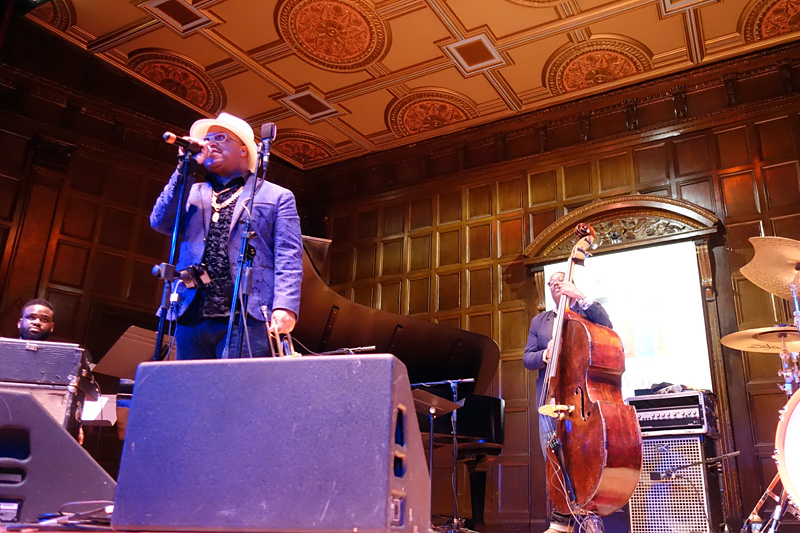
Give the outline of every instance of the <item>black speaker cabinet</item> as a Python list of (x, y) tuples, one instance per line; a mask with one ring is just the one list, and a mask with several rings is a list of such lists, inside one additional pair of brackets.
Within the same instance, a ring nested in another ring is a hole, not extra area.
[(391, 355), (368, 355), (146, 363), (139, 366), (119, 476), (112, 528), (119, 530), (147, 530), (327, 532), (427, 531), (430, 524), (430, 484), (406, 369), (400, 361)]
[(81, 390), (74, 386), (26, 383), (0, 382), (0, 390), (7, 390), (27, 394), (35, 398), (53, 418), (69, 432), (74, 438), (78, 437), (80, 427), (85, 395)]
[(0, 390), (0, 495), (0, 523), (34, 522), (40, 514), (58, 512), (65, 503), (95, 500), (113, 501), (116, 483), (32, 395), (18, 391)]
[(713, 533), (721, 522), (721, 496), (719, 490), (719, 478), (715, 467), (696, 463), (714, 456), (714, 442), (702, 435), (687, 435), (683, 436), (643, 438), (643, 465), (639, 483), (629, 502), (630, 533), (672, 533), (676, 532)]

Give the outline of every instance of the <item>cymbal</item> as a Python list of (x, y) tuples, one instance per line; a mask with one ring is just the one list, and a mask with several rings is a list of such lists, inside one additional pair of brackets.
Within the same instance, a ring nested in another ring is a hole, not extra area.
[(791, 239), (778, 237), (752, 237), (748, 240), (753, 244), (755, 252), (753, 259), (746, 265), (740, 268), (740, 272), (750, 281), (760, 288), (781, 298), (790, 299), (792, 294), (788, 286), (794, 279), (800, 266), (800, 242)]
[(786, 340), (786, 347), (789, 352), (800, 352), (800, 332), (796, 328), (785, 326), (777, 326), (773, 327), (759, 328), (740, 331), (727, 335), (721, 339), (721, 343), (726, 346), (731, 348), (749, 352), (772, 353), (777, 353), (781, 351), (783, 345), (782, 341)]

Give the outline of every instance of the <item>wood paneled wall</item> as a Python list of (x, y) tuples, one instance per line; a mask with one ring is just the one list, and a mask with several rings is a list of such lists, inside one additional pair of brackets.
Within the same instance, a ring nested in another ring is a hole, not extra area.
[[(361, 304), (471, 330), (494, 338), (502, 349), (502, 360), (490, 392), (506, 399), (506, 445), (489, 474), (487, 518), (494, 527), (544, 528), (546, 515), (542, 461), (537, 442), (533, 375), (523, 369), (521, 359), (529, 321), (540, 307), (523, 265), (522, 250), (547, 226), (579, 206), (615, 195), (645, 193), (686, 200), (714, 212), (723, 222), (722, 237), (711, 249), (721, 334), (789, 319), (788, 305), (756, 288), (738, 272), (753, 254), (747, 237), (772, 234), (800, 240), (798, 55), (797, 45), (694, 71), (690, 79), (671, 78), (566, 105), (396, 151), (365, 158), (304, 175), (274, 162), (273, 179), (295, 190), (306, 234), (332, 237), (328, 279), (335, 290)], [(162, 98), (117, 78), (104, 87), (106, 70), (30, 28), (23, 32), (11, 28), (0, 57), (0, 334), (13, 336), (21, 304), (32, 296), (48, 297), (57, 304), (57, 339), (84, 343), (99, 356), (130, 323), (151, 324), (160, 292), (149, 267), (164, 258), (166, 240), (146, 227), (151, 204), (175, 163), (157, 141), (164, 129), (185, 130), (191, 120), (181, 108), (171, 116)], [(778, 409), (785, 397), (776, 389), (778, 358), (723, 349), (734, 440), (742, 455), (738, 461), (743, 511), (749, 511), (776, 469), (770, 458)], [(450, 488), (446, 468), (440, 463), (435, 477), (436, 509), (448, 513)], [(62, 68), (52, 74), (43, 67), (55, 49)], [(465, 478), (460, 473), (461, 508), (468, 512)], [(125, 108), (152, 101), (152, 110)]]
[[(673, 118), (674, 101), (668, 98), (661, 113), (666, 117), (662, 125), (651, 115), (649, 128), (590, 143), (576, 141), (563, 149), (546, 151), (538, 156), (502, 161), (505, 147), (497, 144), (486, 153), (463, 157), (437, 180), (417, 180), (407, 173), (408, 186), (402, 187), (401, 168), (431, 170), (437, 156), (424, 152), (366, 167), (339, 167), (328, 182), (338, 200), (329, 206), (331, 246), (329, 284), (341, 294), (361, 304), (392, 312), (407, 314), (491, 336), (500, 346), (502, 359), (490, 394), (501, 395), (506, 401), (506, 444), (488, 476), (487, 521), (497, 525), (523, 524), (535, 532), (546, 525), (544, 481), (536, 427), (534, 375), (522, 368), (522, 355), (530, 319), (543, 307), (523, 266), (522, 250), (546, 227), (569, 212), (593, 201), (620, 195), (643, 193), (684, 200), (715, 213), (723, 223), (719, 238), (712, 240), (713, 272), (721, 334), (789, 320), (787, 303), (770, 296), (739, 275), (737, 270), (753, 256), (748, 236), (771, 235), (800, 239), (800, 142), (800, 97), (781, 88), (779, 78), (763, 72), (748, 79), (751, 84), (762, 83), (764, 93), (749, 93), (748, 101), (708, 98), (707, 87), (687, 90), (688, 117), (678, 122)], [(776, 471), (771, 457), (778, 409), (786, 400), (777, 387), (778, 356), (722, 351), (731, 406), (733, 445), (743, 453), (738, 463), (741, 495), (726, 503), (733, 528), (753, 506)], [(436, 511), (447, 515), (451, 506), (447, 459), (443, 457), (435, 473)], [(387, 193), (360, 194), (368, 179), (391, 185)], [(468, 510), (467, 478), (461, 474), (460, 507)]]

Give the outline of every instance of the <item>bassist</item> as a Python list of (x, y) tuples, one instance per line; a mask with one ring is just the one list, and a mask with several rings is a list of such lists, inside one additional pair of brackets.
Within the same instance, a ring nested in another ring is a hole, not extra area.
[[(538, 371), (537, 386), (537, 391), (542, 391), (544, 376), (544, 370), (552, 350), (552, 334), (555, 311), (549, 310), (538, 314), (532, 319), (523, 359), (524, 368)], [(565, 272), (556, 272), (550, 278), (547, 284), (553, 299), (557, 306), (562, 294), (570, 298), (570, 309), (594, 323), (610, 328), (612, 324), (607, 313), (600, 303), (592, 301), (571, 282), (565, 279)], [(544, 533), (564, 533), (573, 531), (573, 521), (572, 516), (562, 514), (553, 509), (550, 519), (550, 528)], [(543, 454), (550, 436), (546, 429), (548, 416), (540, 415), (539, 434)]]

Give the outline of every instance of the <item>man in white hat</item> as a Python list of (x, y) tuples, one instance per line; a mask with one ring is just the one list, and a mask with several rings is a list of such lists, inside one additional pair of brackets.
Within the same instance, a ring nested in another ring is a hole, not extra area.
[[(257, 163), (257, 149), (252, 129), (246, 121), (223, 112), (215, 119), (200, 119), (192, 125), (188, 139), (198, 143), (202, 149), (195, 157), (187, 182), (188, 194), (179, 235), (181, 240), (177, 265), (178, 271), (192, 267), (204, 269), (211, 280), (190, 289), (179, 281), (178, 288), (176, 342), (178, 359), (211, 359), (221, 357), (224, 350), (244, 222), (252, 213), (250, 244), (254, 251), (251, 289), (247, 309), (247, 330), (253, 357), (270, 355), (266, 324), (269, 329), (281, 333), (291, 332), (295, 326), (299, 309), (302, 274), (302, 237), (294, 196), (291, 191), (267, 181), (258, 184), (254, 199), (250, 200)], [(151, 226), (160, 233), (171, 234), (178, 208), (180, 171), (176, 170), (157, 200), (150, 217)], [(236, 327), (230, 353), (235, 354), (238, 343)], [(249, 355), (246, 341), (243, 345), (243, 355)]]

